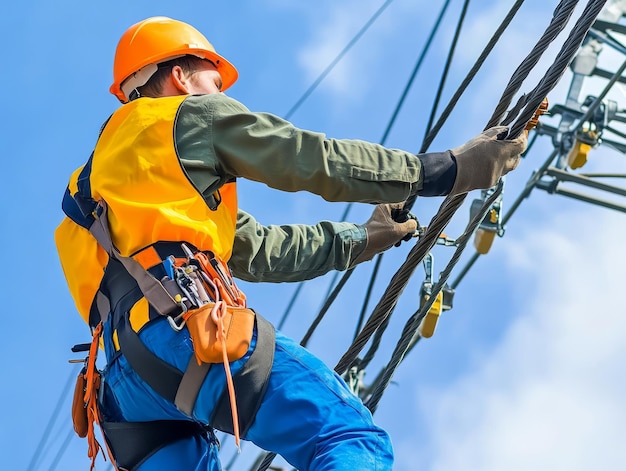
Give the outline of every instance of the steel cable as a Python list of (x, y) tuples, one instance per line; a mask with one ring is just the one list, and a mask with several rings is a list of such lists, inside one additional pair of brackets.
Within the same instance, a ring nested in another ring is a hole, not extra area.
[[(411, 251), (409, 255), (392, 279), (387, 289), (358, 337), (337, 364), (336, 371), (340, 374), (344, 374), (350, 367), (354, 365), (358, 355), (373, 334), (390, 314), (416, 267), (432, 248), (452, 217), (465, 200), (466, 194), (447, 196), (439, 210), (432, 220), (425, 233)], [(557, 35), (554, 28), (564, 29), (567, 23), (564, 19), (569, 18), (568, 11), (576, 7), (571, 0), (562, 0), (560, 5), (555, 10), (555, 14), (552, 19), (549, 26), (531, 52), (514, 73), (505, 90), (510, 90), (520, 86), (523, 78), (520, 71), (525, 70), (527, 75), (531, 71), (526, 67), (526, 63), (538, 63), (539, 58), (547, 48), (546, 40), (553, 40)], [(538, 86), (532, 93), (533, 104), (536, 100)], [(553, 64), (546, 75), (556, 75), (550, 72), (556, 70)], [(503, 94), (501, 101), (511, 100), (508, 96)], [(521, 132), (532, 115), (522, 125)], [(540, 106), (543, 96), (532, 113)], [(509, 14), (506, 19), (510, 22), (513, 17)], [(406, 202), (409, 208), (414, 200)], [(433, 127), (433, 132), (437, 132), (437, 127)], [(574, 35), (576, 27), (569, 36)], [(544, 78), (540, 84), (548, 81)], [(431, 296), (437, 296), (435, 291)], [(497, 32), (501, 34), (500, 27)]]
[(435, 124), (429, 132), (420, 149), (420, 153), (426, 152), (439, 132), (458, 102), (460, 98), (476, 75), (504, 32), (508, 27), (518, 11), (524, 2), (524, 0), (517, 0), (511, 8), (483, 50), (473, 66), (468, 73), (465, 78), (452, 97), (444, 110)]
[(294, 113), (313, 92), (324, 79), (341, 60), (345, 55), (358, 41), (369, 28), (383, 12), (394, 0), (386, 0), (370, 18), (366, 23), (349, 42), (309, 87), (300, 98), (285, 115), (285, 119), (289, 120)]
[[(342, 375), (354, 362), (358, 354), (374, 331), (384, 322), (397, 302), (415, 268), (435, 244), (437, 239), (465, 198), (466, 194), (447, 196), (438, 212), (433, 218), (428, 229), (411, 251), (403, 264), (395, 274), (370, 318), (356, 340), (340, 360), (334, 369)], [(522, 132), (549, 91), (556, 85), (571, 61), (596, 17), (607, 0), (590, 0), (581, 17), (568, 37), (557, 58), (537, 87), (531, 92), (519, 117), (512, 126), (508, 137), (516, 137)], [(409, 321), (402, 337), (376, 388), (367, 403), (368, 407), (375, 409), (395, 370), (402, 360), (425, 312), (421, 308)], [(438, 281), (426, 306), (430, 306), (438, 294), (465, 247), (469, 238), (480, 222), (479, 216), (484, 216), (487, 210), (503, 189), (500, 181), (499, 190), (494, 191), (483, 206), (482, 211), (477, 214), (470, 223), (460, 242), (455, 255), (444, 272), (448, 273)], [(267, 469), (275, 457), (274, 453), (268, 453), (258, 468), (259, 471)], [(562, 12), (567, 10), (564, 6), (556, 9), (551, 23), (558, 24)], [(535, 54), (543, 53), (538, 45), (524, 61), (539, 61)], [(518, 72), (514, 78), (520, 80), (523, 73)], [(566, 0), (565, 4), (570, 5), (573, 0)], [(514, 88), (513, 77), (509, 84)], [(432, 133), (436, 133), (439, 129), (433, 128)], [(565, 27), (566, 21), (560, 28)]]
[(502, 122), (502, 119), (514, 96), (519, 90), (524, 80), (529, 74), (532, 69), (536, 66), (542, 55), (568, 22), (579, 0), (568, 0), (558, 4), (554, 12), (554, 21), (551, 22), (537, 43), (536, 50), (542, 51), (541, 55), (533, 50), (514, 72), (509, 83), (505, 89), (486, 127), (490, 128)]
[[(440, 11), (436, 20), (423, 47), (409, 78), (390, 118), (380, 141), (380, 145), (385, 145), (392, 128), (406, 99), (416, 77), (438, 31), (444, 16), (450, 3), (450, 0), (446, 0)], [(329, 308), (345, 284), (352, 274), (353, 269), (345, 272), (338, 284), (332, 291), (331, 295), (326, 300), (319, 312), (316, 318), (316, 326), (318, 325)], [(283, 322), (289, 314), (300, 291), (298, 288), (294, 293), (282, 318)], [(348, 212), (354, 204), (349, 202), (340, 220), (346, 220)], [(312, 335), (315, 329), (309, 328), (304, 338), (308, 341)], [(334, 286), (337, 276), (334, 276), (329, 286)], [(366, 299), (363, 304), (362, 310), (366, 309), (368, 300)], [(379, 265), (381, 256), (377, 255), (377, 262)]]
[(50, 437), (52, 429), (61, 411), (65, 401), (68, 396), (77, 375), (77, 368), (71, 368), (68, 377), (60, 395), (54, 410), (45, 428), (39, 443), (35, 450), (35, 453), (32, 455), (31, 460), (27, 468), (27, 471), (31, 471), (37, 468), (39, 464), (38, 462)]
[[(407, 83), (398, 101), (381, 139), (380, 144), (384, 145), (404, 103), (415, 79), (438, 31), (446, 11), (450, 3), (450, 0), (446, 0), (441, 9), (418, 58)], [(354, 271), (354, 267), (346, 271), (338, 283), (333, 289), (331, 293), (326, 299), (318, 314), (300, 342), (303, 346), (307, 344), (315, 330), (334, 301)], [(256, 467), (256, 471), (263, 471), (267, 470), (276, 456), (274, 452), (267, 452), (260, 464)], [(290, 310), (293, 305), (300, 290), (296, 290), (283, 317), (283, 321), (288, 315)], [(348, 204), (344, 213), (344, 220), (352, 205), (352, 203)], [(377, 263), (380, 264), (381, 254), (377, 258)], [(366, 309), (367, 299), (364, 303), (363, 309)], [(517, 0), (521, 3), (524, 0)], [(309, 94), (307, 89), (306, 96)]]
[[(459, 87), (442, 113), (436, 124), (430, 129), (424, 141), (420, 150), (421, 154), (426, 151), (453, 110), (461, 96), (469, 85), (488, 56), (489, 55), (523, 3), (524, 0), (518, 0), (511, 8), (498, 28), (491, 38), (479, 57)], [(372, 346), (367, 353), (366, 358), (372, 358), (377, 349), (386, 323), (381, 321), (380, 326), (384, 328), (380, 331), (376, 329), (376, 336), (372, 342)], [(406, 205), (409, 210), (415, 202), (415, 197), (410, 197)], [(358, 342), (363, 344), (367, 342), (359, 338)], [(360, 345), (359, 351), (363, 348)]]
[[(509, 135), (514, 138), (520, 135), (539, 107), (544, 98), (554, 87), (558, 82), (571, 62), (596, 18), (604, 6), (607, 0), (590, 0), (568, 36), (555, 60), (539, 83), (530, 94), (526, 105), (512, 126)], [(433, 288), (433, 292), (429, 299), (419, 311), (410, 318), (386, 368), (377, 386), (367, 402), (367, 406), (373, 412), (377, 407), (379, 401), (384, 391), (390, 382), (393, 374), (401, 362), (417, 332), (419, 324), (443, 287), (471, 236), (488, 210), (502, 190), (502, 179), (498, 187), (487, 200), (479, 212), (468, 225), (466, 230), (458, 240), (459, 244), (446, 269), (442, 272), (439, 280)]]
[(452, 270), (460, 257), (473, 233), (482, 221), (493, 203), (503, 191), (503, 181), (501, 180), (482, 207), (472, 218), (463, 234), (457, 238), (457, 247), (449, 263), (441, 273), (439, 279), (432, 289), (431, 295), (415, 314), (409, 318), (404, 328), (397, 346), (379, 381), (373, 388), (371, 395), (365, 403), (369, 410), (374, 412), (397, 367), (403, 359), (410, 346), (411, 342), (414, 341), (416, 333), (422, 320), (430, 309), (437, 298), (437, 294), (442, 290)]
[[(431, 128), (449, 72), (459, 38), (460, 38), (463, 25), (469, 5), (469, 0), (465, 0), (462, 6), (448, 54), (439, 83), (438, 87), (425, 130), (425, 134), (424, 139), (426, 139)], [(362, 369), (366, 368), (375, 356), (389, 323), (387, 321), (382, 323), (376, 330), (371, 340), (370, 347), (363, 357), (359, 362), (359, 368)], [(364, 313), (371, 292), (371, 288), (374, 284), (376, 280), (376, 274), (373, 274), (370, 283), (370, 289), (367, 294), (366, 301), (363, 306), (359, 324), (361, 326)], [(377, 261), (376, 272), (381, 260), (383, 254), (379, 254)], [(358, 330), (355, 336), (355, 340), (358, 335)]]
[[(540, 169), (536, 170), (522, 192), (514, 202), (510, 210), (503, 216), (502, 224), (505, 225), (519, 207), (521, 203), (529, 194), (535, 186), (538, 181), (547, 169), (552, 161), (561, 151), (558, 147), (553, 152)], [(572, 129), (577, 129), (591, 117), (594, 111), (600, 104), (609, 92), (612, 87), (619, 79), (626, 68), (626, 60), (615, 72), (602, 91), (595, 99), (582, 117), (578, 118)], [(477, 252), (475, 252), (455, 280), (450, 285), (453, 289), (458, 286), (469, 270), (481, 255)], [(527, 152), (531, 145), (529, 142), (529, 146), (526, 151)]]
[(452, 61), (460, 35), (462, 27), (467, 11), (469, 4), (469, 0), (465, 0), (461, 12), (455, 31), (448, 55), (435, 97), (429, 118), (425, 130), (424, 141), (431, 128), (443, 91)]
[(527, 103), (517, 119), (513, 124), (509, 133), (509, 137), (514, 137), (518, 136), (523, 132), (524, 128), (544, 99), (559, 81), (574, 58), (588, 32), (596, 18), (604, 6), (607, 0), (589, 0), (581, 16), (568, 36), (555, 60), (548, 70), (544, 77), (534, 89), (529, 94)]

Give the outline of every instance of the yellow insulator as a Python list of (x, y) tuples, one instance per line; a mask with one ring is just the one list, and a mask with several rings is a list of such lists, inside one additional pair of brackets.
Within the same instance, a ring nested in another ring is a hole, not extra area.
[(588, 154), (592, 147), (591, 145), (577, 139), (574, 145), (568, 154), (567, 158), (568, 162), (568, 166), (572, 169), (577, 169), (583, 167), (587, 162)]
[(474, 241), (474, 246), (476, 250), (479, 254), (483, 255), (488, 253), (491, 247), (496, 236), (497, 232), (493, 230), (482, 229), (478, 229), (475, 234)]
[[(437, 295), (435, 300), (429, 310), (421, 321), (418, 331), (422, 338), (430, 338), (434, 333), (442, 310), (443, 292), (440, 291)], [(422, 304), (426, 302), (429, 298), (429, 295), (425, 294), (422, 298)]]

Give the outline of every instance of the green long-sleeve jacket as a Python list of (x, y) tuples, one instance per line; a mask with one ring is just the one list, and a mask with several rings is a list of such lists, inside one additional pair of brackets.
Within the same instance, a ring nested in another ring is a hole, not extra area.
[[(220, 94), (189, 97), (180, 108), (175, 125), (175, 144), (180, 159), (191, 180), (202, 193), (209, 196), (224, 183), (240, 177), (264, 183), (273, 188), (290, 192), (304, 190), (318, 195), (329, 201), (380, 203), (404, 201), (411, 193), (419, 191), (423, 184), (421, 160), (413, 154), (362, 141), (329, 139), (323, 134), (299, 129), (283, 119), (267, 113), (254, 113), (232, 98)], [(362, 226), (344, 222), (322, 222), (316, 225), (261, 226), (251, 215), (239, 210), (236, 235), (230, 266), (235, 276), (248, 281), (299, 281), (319, 276), (331, 270), (344, 270), (365, 247), (366, 233)]]

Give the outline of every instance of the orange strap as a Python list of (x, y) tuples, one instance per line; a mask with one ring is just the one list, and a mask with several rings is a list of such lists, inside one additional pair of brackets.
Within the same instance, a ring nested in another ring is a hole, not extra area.
[(224, 326), (223, 319), (227, 311), (227, 304), (223, 301), (217, 301), (214, 305), (211, 312), (211, 318), (217, 327), (216, 332), (218, 341), (221, 342), (223, 361), (226, 377), (233, 423), (233, 432), (237, 448), (240, 453), (240, 440), (238, 414), (233, 380), (227, 353), (226, 338), (226, 330)]
[[(103, 451), (102, 447), (96, 438), (95, 433), (95, 424), (100, 425), (100, 417), (98, 407), (98, 395), (101, 379), (100, 374), (96, 367), (96, 360), (102, 332), (102, 322), (94, 329), (92, 342), (90, 346), (89, 355), (87, 359), (86, 372), (85, 374), (86, 384), (84, 399), (85, 406), (87, 410), (87, 422), (88, 428), (87, 432), (88, 450), (88, 457), (92, 459), (90, 471), (94, 469), (96, 460), (99, 452), (102, 452), (103, 459), (106, 461), (106, 456)], [(105, 444), (107, 448), (107, 452), (115, 469), (118, 469), (112, 454), (105, 439)]]

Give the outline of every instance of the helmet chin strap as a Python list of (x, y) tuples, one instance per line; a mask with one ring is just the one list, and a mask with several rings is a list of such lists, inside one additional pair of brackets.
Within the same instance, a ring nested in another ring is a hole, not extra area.
[[(129, 101), (139, 98), (140, 94), (137, 88), (145, 85), (152, 76), (158, 69), (159, 64), (185, 56), (185, 54), (169, 57), (165, 60), (158, 63), (149, 64), (143, 67), (131, 75), (121, 84), (120, 88), (122, 92)], [(217, 67), (219, 60), (215, 61), (217, 62), (210, 61)], [(197, 55), (200, 59), (205, 59), (202, 55)]]
[(120, 87), (123, 93), (129, 100), (138, 98), (139, 94), (136, 90), (139, 87), (145, 85), (150, 78), (158, 69), (158, 64), (148, 64), (131, 75), (126, 79)]
[(138, 89), (138, 88), (134, 89), (128, 94), (128, 102), (134, 101), (135, 100), (141, 97), (141, 95)]

